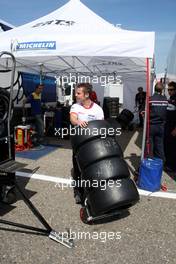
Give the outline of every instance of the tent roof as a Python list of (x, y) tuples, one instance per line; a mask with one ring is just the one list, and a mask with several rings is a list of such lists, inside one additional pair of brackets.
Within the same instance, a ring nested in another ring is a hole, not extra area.
[[(142, 59), (147, 57), (152, 58), (154, 51), (154, 32), (141, 32), (124, 30), (114, 26), (97, 15), (78, 0), (70, 0), (68, 3), (51, 13), (36, 20), (19, 27), (13, 29), (0, 35), (0, 51), (12, 51), (17, 60), (17, 65), (19, 70), (23, 70), (27, 66), (30, 70), (35, 72), (42, 63), (43, 71), (47, 73), (53, 73), (69, 71), (78, 72), (94, 72), (121, 71), (121, 72), (129, 70), (136, 71), (141, 71), (144, 64)], [(131, 58), (130, 60), (126, 58)]]
[(0, 20), (0, 33), (2, 31), (6, 31), (11, 29), (15, 27), (14, 26), (5, 21), (1, 19)]

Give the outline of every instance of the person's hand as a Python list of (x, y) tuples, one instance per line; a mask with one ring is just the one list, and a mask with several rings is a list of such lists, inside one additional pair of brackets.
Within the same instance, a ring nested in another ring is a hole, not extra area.
[(88, 124), (88, 122), (87, 121), (83, 121), (79, 120), (77, 124), (81, 127), (83, 127), (83, 128), (87, 126)]
[(26, 121), (26, 117), (23, 116), (22, 119), (22, 123), (25, 123)]
[(171, 135), (175, 137), (176, 137), (176, 128), (172, 130)]
[(140, 113), (142, 116), (143, 118), (145, 115), (145, 111), (141, 111)]

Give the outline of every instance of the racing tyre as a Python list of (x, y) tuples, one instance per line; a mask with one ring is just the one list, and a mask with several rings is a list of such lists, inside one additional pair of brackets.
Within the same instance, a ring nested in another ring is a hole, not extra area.
[(91, 182), (94, 180), (107, 180), (112, 179), (117, 180), (115, 179), (129, 178), (130, 176), (130, 174), (127, 163), (124, 160), (124, 159), (117, 157), (110, 157), (110, 158), (98, 161), (87, 167), (82, 173), (82, 179), (87, 180), (88, 180)]
[(79, 147), (83, 144), (96, 138), (99, 138), (103, 136), (107, 136), (110, 128), (112, 129), (112, 127), (107, 121), (103, 120), (94, 120), (89, 122), (86, 128), (77, 127), (73, 128), (73, 129), (71, 137), (71, 143), (72, 147), (74, 150), (75, 153)]
[(114, 209), (119, 209), (128, 208), (134, 205), (139, 199), (139, 195), (136, 186), (132, 180), (130, 179), (123, 179), (119, 180), (115, 180), (117, 181), (110, 180), (105, 189), (101, 191), (101, 187), (94, 190), (87, 195), (88, 202), (90, 206), (91, 211), (96, 215), (102, 214)]
[(117, 118), (117, 121), (121, 124), (127, 125), (133, 120), (134, 116), (134, 115), (130, 110), (126, 109), (124, 109), (119, 115)]
[(103, 159), (115, 156), (120, 157), (124, 156), (123, 155), (121, 148), (115, 139), (116, 138), (108, 137), (104, 139), (96, 139), (89, 142), (88, 142), (80, 147), (78, 153), (77, 151), (76, 157), (78, 164), (81, 170), (84, 170), (87, 166), (91, 165), (91, 164)]
[(0, 124), (4, 123), (7, 120), (9, 107), (9, 93), (5, 90), (0, 88)]

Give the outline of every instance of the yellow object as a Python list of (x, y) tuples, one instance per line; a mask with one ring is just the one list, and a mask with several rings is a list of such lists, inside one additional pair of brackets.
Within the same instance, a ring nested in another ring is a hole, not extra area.
[(20, 145), (24, 145), (24, 135), (22, 134), (24, 134), (22, 129), (21, 128), (17, 128), (17, 137), (16, 135), (17, 140), (17, 144)]

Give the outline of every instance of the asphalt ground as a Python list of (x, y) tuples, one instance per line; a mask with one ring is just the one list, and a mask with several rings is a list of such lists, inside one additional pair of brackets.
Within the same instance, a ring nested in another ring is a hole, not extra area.
[[(23, 230), (15, 227), (0, 224), (0, 263), (4, 264), (17, 263), (35, 264), (56, 263), (111, 263), (133, 264), (164, 263), (176, 264), (176, 206), (175, 199), (172, 199), (148, 196), (141, 196), (140, 201), (127, 212), (124, 212), (120, 215), (108, 221), (100, 221), (94, 225), (87, 225), (81, 222), (79, 215), (80, 206), (75, 204), (73, 197), (73, 191), (71, 187), (66, 187), (62, 189), (60, 185), (55, 182), (51, 182), (49, 177), (46, 181), (23, 177), (17, 177), (17, 181), (21, 188), (47, 221), (51, 227), (59, 233), (64, 234), (69, 229), (74, 242), (75, 247), (71, 249), (67, 248), (43, 235), (36, 234), (36, 232)], [(27, 159), (19, 158), (16, 160), (30, 164), (26, 168), (31, 169), (39, 168), (36, 173), (39, 175), (54, 176), (56, 180), (60, 178), (70, 179), (72, 166), (71, 161), (72, 153), (69, 142), (64, 140), (57, 140), (58, 144), (62, 146), (48, 155), (35, 161)], [(9, 206), (0, 204), (0, 215), (1, 219), (37, 227), (42, 228), (42, 225), (25, 204), (18, 193), (18, 199), (16, 203)], [(139, 130), (132, 132), (124, 132), (119, 141), (123, 149), (125, 158), (132, 172), (138, 168), (140, 157), (141, 134)], [(175, 194), (176, 190), (176, 184), (174, 176), (163, 173), (162, 182), (166, 183), (169, 193)]]

